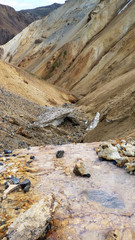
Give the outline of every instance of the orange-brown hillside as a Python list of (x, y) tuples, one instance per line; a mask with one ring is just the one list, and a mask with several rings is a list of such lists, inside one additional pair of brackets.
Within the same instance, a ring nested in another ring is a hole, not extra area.
[(0, 83), (1, 87), (8, 91), (9, 91), (26, 99), (40, 105), (50, 105), (48, 106), (56, 105), (60, 105), (66, 102), (69, 102), (75, 99), (73, 97), (67, 93), (58, 89), (52, 85), (48, 83), (43, 80), (36, 78), (35, 76), (28, 73), (24, 71), (19, 70), (18, 68), (14, 68), (14, 67), (1, 61), (0, 62), (0, 74), (1, 78), (0, 79)]
[(34, 73), (57, 86), (61, 87), (77, 97), (78, 101), (77, 105), (85, 111), (90, 120), (95, 116), (96, 112), (100, 112), (100, 124), (96, 129), (86, 135), (85, 141), (104, 140), (110, 138), (121, 137), (133, 133), (135, 124), (135, 43), (134, 39), (135, 35), (135, 20), (134, 16), (135, 8), (135, 2), (131, 0), (129, 1), (125, 0), (119, 1), (114, 0), (90, 1), (87, 0), (83, 1), (67, 1), (65, 5), (60, 8), (46, 18), (32, 24), (8, 43), (2, 47), (4, 51), (3, 58), (7, 61), (11, 60), (12, 63)]

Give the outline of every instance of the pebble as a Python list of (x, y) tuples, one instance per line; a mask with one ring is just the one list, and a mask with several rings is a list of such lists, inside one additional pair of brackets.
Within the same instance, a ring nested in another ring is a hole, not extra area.
[(3, 162), (0, 161), (0, 166), (3, 166), (4, 165)]
[(0, 225), (1, 226), (3, 226), (5, 224), (5, 220), (1, 222)]
[(11, 177), (10, 182), (13, 184), (19, 184), (20, 182), (19, 178), (12, 176)]
[(19, 210), (19, 208), (17, 207), (15, 207), (15, 210)]
[(4, 149), (4, 154), (11, 154), (12, 152), (12, 150)]
[(30, 156), (30, 159), (34, 160), (35, 158), (35, 156)]
[(28, 160), (30, 161), (27, 161), (27, 165), (28, 164), (32, 163), (32, 160)]
[(24, 187), (23, 191), (24, 189), (24, 193), (28, 192), (30, 188), (30, 185), (26, 185), (28, 186)]
[(25, 193), (29, 191), (31, 184), (30, 180), (29, 179), (25, 179), (21, 184), (20, 182), (20, 185), (24, 191)]
[(64, 151), (57, 151), (56, 156), (56, 158), (62, 158), (64, 154)]
[(75, 166), (73, 171), (76, 176), (80, 176), (90, 178), (91, 175), (90, 174), (88, 169), (85, 165), (84, 162), (83, 162), (79, 160)]
[(11, 155), (14, 157), (18, 155), (16, 154)]
[(5, 180), (7, 180), (11, 179), (11, 176), (7, 176), (9, 177), (4, 177)]
[(5, 182), (5, 189), (7, 189), (10, 185), (10, 183), (9, 182)]

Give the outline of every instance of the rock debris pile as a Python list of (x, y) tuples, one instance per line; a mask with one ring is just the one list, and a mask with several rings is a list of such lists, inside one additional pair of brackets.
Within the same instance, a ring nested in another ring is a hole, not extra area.
[(104, 143), (100, 145), (97, 149), (97, 153), (100, 159), (102, 158), (103, 159), (110, 161), (115, 161), (117, 165), (117, 166), (125, 168), (125, 170), (131, 174), (134, 174), (135, 176), (135, 140), (131, 139), (133, 138), (128, 138), (130, 139), (126, 141), (124, 140), (122, 140), (118, 143), (114, 141), (115, 142), (109, 143)]
[[(25, 148), (35, 146), (40, 146), (48, 144), (64, 144), (77, 142), (81, 142), (86, 131), (87, 126), (86, 122), (89, 120), (84, 116), (85, 114), (80, 110), (72, 104), (65, 104), (57, 109), (56, 107), (41, 106), (24, 99), (16, 95), (2, 89), (0, 92), (0, 135), (1, 139), (0, 146), (0, 151), (3, 151), (3, 149), (12, 149), (10, 150)], [(60, 126), (55, 126), (54, 122), (59, 122)], [(42, 126), (47, 125), (49, 126)]]

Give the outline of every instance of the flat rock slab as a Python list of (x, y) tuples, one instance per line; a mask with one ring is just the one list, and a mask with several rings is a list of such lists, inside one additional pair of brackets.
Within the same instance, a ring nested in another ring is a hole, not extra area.
[(34, 123), (35, 126), (45, 127), (48, 126), (59, 126), (69, 114), (73, 112), (73, 109), (69, 108), (55, 107), (50, 107), (46, 106), (45, 108), (44, 106), (45, 112), (37, 118), (39, 118), (39, 121)]
[(11, 240), (35, 240), (39, 238), (46, 230), (50, 222), (54, 208), (54, 203), (53, 196), (49, 195), (51, 196), (47, 196), (47, 198), (42, 199), (38, 202), (35, 204), (29, 209), (14, 221), (13, 225), (12, 223), (8, 230), (8, 239)]
[[(120, 168), (108, 161), (99, 161), (96, 150), (100, 143), (90, 143), (86, 144), (72, 144), (57, 146), (34, 147), (29, 150), (26, 149), (14, 151), (18, 154), (18, 161), (23, 162), (23, 156), (28, 158), (31, 155), (36, 157), (31, 163), (31, 171), (26, 173), (31, 182), (31, 187), (29, 192), (25, 194), (23, 192), (11, 193), (7, 196), (13, 201), (14, 196), (20, 198), (20, 202), (24, 201), (20, 194), (26, 196), (29, 200), (35, 197), (35, 202), (40, 199), (45, 199), (51, 195), (53, 195), (55, 200), (57, 203), (57, 207), (53, 213), (51, 223), (51, 228), (46, 235), (47, 240), (53, 239), (61, 240), (70, 239), (74, 240), (79, 239), (84, 240), (88, 239), (97, 240), (112, 240), (116, 239), (123, 240), (131, 240), (135, 239), (135, 192), (134, 194), (135, 185), (134, 176), (127, 173), (124, 169)], [(84, 178), (80, 176), (76, 176), (73, 171), (74, 167), (78, 161), (83, 161), (88, 168), (91, 176), (90, 178)], [(16, 219), (14, 223), (14, 230), (13, 232), (9, 226), (10, 239), (16, 239), (16, 238), (12, 238), (12, 233), (16, 232), (18, 228), (16, 222), (20, 222)], [(37, 220), (35, 216), (32, 219), (35, 232), (39, 225), (39, 221), (35, 223)], [(64, 151), (64, 154), (62, 158), (56, 158), (57, 151)], [(9, 198), (3, 201), (2, 205), (4, 208), (4, 201), (8, 201), (5, 207), (11, 209)], [(17, 238), (17, 240), (22, 240), (21, 236)], [(118, 237), (114, 239), (114, 233)], [(31, 210), (31, 216), (34, 214)], [(17, 175), (19, 174), (19, 166)], [(38, 203), (36, 208), (38, 211)], [(19, 218), (24, 214), (20, 214)], [(24, 170), (22, 175), (25, 175)]]

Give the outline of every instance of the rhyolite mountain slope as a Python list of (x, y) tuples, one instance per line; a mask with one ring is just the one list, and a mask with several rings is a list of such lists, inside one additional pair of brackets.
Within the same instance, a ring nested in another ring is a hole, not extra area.
[(54, 4), (44, 7), (19, 11), (15, 11), (15, 9), (9, 6), (0, 4), (0, 44), (4, 44), (14, 37), (14, 36), (20, 32), (31, 23), (36, 20), (43, 17), (44, 16), (48, 15), (49, 13), (55, 9), (56, 9), (62, 5), (58, 4)]
[(37, 20), (49, 14), (54, 10), (60, 7), (62, 4), (55, 3), (47, 6), (34, 8), (35, 9), (28, 9), (19, 11), (19, 13), (24, 13), (32, 17), (34, 17), (35, 20)]
[(70, 102), (75, 99), (70, 95), (65, 92), (60, 90), (51, 84), (48, 83), (43, 80), (37, 78), (24, 71), (19, 70), (19, 69), (7, 64), (0, 60), (0, 77), (1, 75), (0, 82), (0, 87), (7, 91), (20, 96), (27, 100), (43, 106), (46, 105), (51, 106), (56, 105), (60, 105), (66, 102)]
[(32, 72), (54, 84), (68, 90), (77, 97), (79, 106), (85, 111), (90, 119), (94, 117), (96, 112), (100, 112), (100, 123), (96, 129), (86, 135), (84, 141), (105, 140), (109, 138), (120, 137), (133, 133), (135, 124), (135, 57), (135, 19), (134, 15), (135, 11), (135, 1), (120, 0), (122, 1), (110, 0), (93, 1), (83, 0), (73, 1), (69, 0), (61, 7), (53, 12), (48, 16), (31, 24), (7, 44), (1, 47), (2, 57), (4, 60)]

